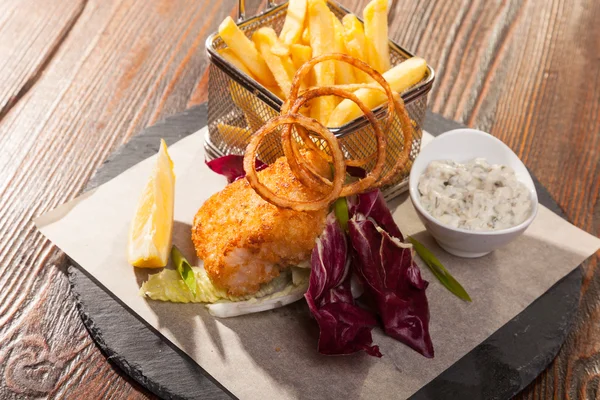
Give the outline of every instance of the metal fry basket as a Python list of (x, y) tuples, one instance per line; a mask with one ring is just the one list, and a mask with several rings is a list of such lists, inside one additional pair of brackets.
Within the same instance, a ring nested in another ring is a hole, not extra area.
[[(243, 154), (252, 134), (270, 119), (279, 114), (283, 101), (258, 82), (245, 74), (223, 58), (218, 52), (227, 46), (216, 32), (205, 41), (209, 59), (208, 131), (205, 137), (205, 149), (207, 158), (212, 159), (228, 154)], [(410, 168), (420, 150), (423, 124), (427, 103), (427, 95), (431, 88), (434, 80), (434, 71), (429, 65), (427, 75), (416, 85), (401, 93), (414, 128), (409, 164), (397, 176), (392, 183), (382, 189), (386, 198), (392, 198), (402, 192), (408, 180)], [(329, 128), (338, 139), (346, 158), (351, 159), (360, 159), (366, 157), (376, 151), (376, 142), (373, 129), (365, 117), (361, 116), (339, 128)], [(278, 34), (284, 23), (287, 7), (287, 2), (277, 6), (270, 0), (268, 9), (261, 14), (244, 20), (244, 2), (240, 0), (238, 27), (250, 38), (255, 31), (264, 26), (271, 26)], [(403, 137), (400, 121), (396, 118), (392, 127), (387, 133), (387, 148), (384, 175), (392, 167), (403, 149)], [(275, 131), (264, 140), (258, 150), (258, 158), (267, 163), (271, 163), (283, 154), (279, 136), (279, 132)], [(413, 55), (391, 40), (389, 40), (391, 64), (395, 66)], [(334, 1), (327, 1), (328, 6), (339, 19), (350, 12)], [(382, 105), (373, 111), (384, 127), (387, 113), (386, 105)], [(327, 151), (325, 143), (315, 141)]]

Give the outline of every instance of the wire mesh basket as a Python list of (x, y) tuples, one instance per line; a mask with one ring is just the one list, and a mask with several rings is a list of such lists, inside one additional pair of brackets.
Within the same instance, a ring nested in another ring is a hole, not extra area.
[[(243, 154), (252, 134), (269, 120), (279, 114), (283, 101), (258, 82), (242, 72), (222, 57), (218, 52), (227, 46), (216, 32), (205, 41), (209, 59), (208, 130), (205, 139), (205, 149), (207, 158), (212, 159), (228, 154)], [(395, 178), (389, 186), (382, 188), (385, 198), (391, 198), (403, 191), (412, 163), (420, 150), (423, 123), (427, 104), (427, 94), (431, 89), (434, 79), (434, 70), (428, 66), (427, 75), (417, 84), (401, 93), (414, 129), (409, 163)], [(376, 151), (376, 141), (373, 129), (365, 117), (361, 116), (338, 128), (328, 128), (336, 135), (346, 159), (363, 159)], [(271, 26), (278, 34), (282, 27), (286, 16), (287, 2), (275, 6), (271, 0), (268, 10), (259, 15), (244, 20), (243, 2), (241, 2), (239, 27), (249, 39), (255, 31), (264, 26)], [(383, 176), (392, 167), (403, 150), (404, 142), (400, 121), (397, 117), (387, 135), (386, 161)], [(256, 154), (263, 162), (271, 163), (283, 154), (278, 130), (264, 139)], [(389, 40), (391, 64), (394, 66), (413, 56), (397, 44)], [(327, 1), (329, 8), (339, 19), (350, 12), (334, 1)], [(373, 111), (384, 127), (387, 113), (386, 105), (382, 105)], [(317, 140), (318, 144), (327, 151), (326, 144)]]

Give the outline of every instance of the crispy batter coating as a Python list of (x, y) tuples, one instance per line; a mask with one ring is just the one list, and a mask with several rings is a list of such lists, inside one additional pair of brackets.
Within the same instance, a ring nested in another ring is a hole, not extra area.
[[(280, 269), (309, 259), (311, 251), (317, 237), (322, 231), (327, 213), (326, 209), (313, 212), (303, 212), (280, 208), (267, 202), (257, 195), (245, 179), (240, 179), (209, 198), (198, 211), (193, 221), (192, 238), (198, 255), (204, 262), (204, 268), (214, 284), (227, 289), (230, 295), (242, 295), (255, 293), (261, 284), (268, 282), (279, 275)], [(258, 173), (259, 179), (278, 195), (304, 201), (321, 198), (322, 194), (314, 192), (303, 186), (294, 176), (283, 156), (269, 167)], [(313, 152), (303, 153), (312, 165), (318, 165), (321, 174), (327, 174), (330, 167)]]

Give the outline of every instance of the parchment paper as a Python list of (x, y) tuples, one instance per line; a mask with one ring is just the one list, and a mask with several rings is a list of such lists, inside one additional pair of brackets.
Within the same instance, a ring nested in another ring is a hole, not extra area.
[[(125, 254), (128, 228), (137, 202), (154, 163), (152, 156), (98, 188), (36, 219), (37, 226), (48, 238), (124, 303), (183, 351), (236, 396), (243, 399), (342, 398), (384, 399), (409, 397), (515, 316), (600, 247), (600, 240), (571, 225), (541, 205), (535, 221), (519, 240), (482, 258), (472, 260), (456, 258), (442, 251), (425, 231), (406, 195), (392, 202), (395, 218), (404, 234), (413, 235), (431, 249), (467, 290), (474, 303), (462, 302), (443, 288), (424, 265), (420, 264), (423, 276), (431, 283), (427, 291), (431, 315), (431, 334), (435, 349), (435, 359), (426, 359), (402, 344), (386, 336), (378, 329), (374, 330), (374, 343), (379, 345), (385, 357), (378, 359), (362, 354), (341, 357), (323, 357), (316, 352), (318, 326), (311, 318), (304, 301), (277, 310), (229, 319), (217, 319), (210, 316), (201, 304), (175, 304), (146, 300), (137, 293), (148, 272), (134, 269), (127, 264)], [(204, 165), (203, 129), (171, 146), (169, 152), (174, 161), (177, 180), (176, 189), (174, 242), (192, 262), (194, 253), (190, 237), (190, 225), (195, 212), (210, 195), (224, 187), (226, 180), (212, 172)]]

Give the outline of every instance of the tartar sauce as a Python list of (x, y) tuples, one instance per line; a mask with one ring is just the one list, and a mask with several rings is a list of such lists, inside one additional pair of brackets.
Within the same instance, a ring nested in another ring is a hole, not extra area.
[(532, 205), (530, 193), (524, 184), (518, 181), (512, 168), (502, 165), (490, 165), (484, 158), (477, 158), (464, 164), (443, 160), (431, 162), (419, 179), (418, 189), (422, 206), (435, 218), (443, 223), (454, 227), (472, 230), (498, 230), (518, 225), (529, 217)]

